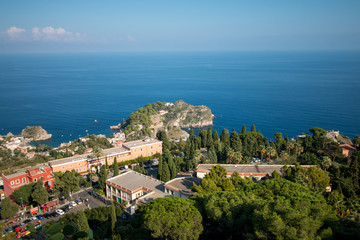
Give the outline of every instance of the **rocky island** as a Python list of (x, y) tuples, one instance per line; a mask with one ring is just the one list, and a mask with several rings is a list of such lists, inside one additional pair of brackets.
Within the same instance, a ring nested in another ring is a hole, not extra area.
[(21, 137), (32, 139), (32, 141), (40, 141), (50, 139), (52, 136), (52, 134), (48, 134), (46, 130), (45, 130), (40, 126), (28, 126), (24, 129), (23, 129), (20, 135)]
[(154, 137), (159, 130), (165, 130), (167, 133), (169, 138), (176, 140), (182, 138), (184, 139), (188, 137), (188, 133), (181, 128), (205, 127), (213, 125), (213, 120), (214, 116), (212, 113), (210, 108), (205, 106), (195, 106), (188, 104), (181, 100), (174, 103), (159, 102), (147, 104), (142, 108), (137, 109), (136, 111), (130, 114), (126, 121), (115, 126), (111, 126), (110, 129), (115, 130), (123, 130), (126, 135), (127, 139), (139, 139), (148, 136)]

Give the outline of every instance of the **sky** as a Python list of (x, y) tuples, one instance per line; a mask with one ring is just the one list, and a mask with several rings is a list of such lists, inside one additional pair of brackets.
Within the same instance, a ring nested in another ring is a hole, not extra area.
[(343, 1), (337, 0), (304, 0), (300, 1), (280, 0), (217, 0), (184, 0), (180, 1), (170, 0), (138, 0), (134, 1), (112, 0), (97, 1), (93, 0), (59, 1), (37, 0), (15, 0), (11, 1), (0, 1), (0, 53), (94, 52), (149, 51), (261, 51), (346, 50), (360, 50), (360, 0), (354, 0)]

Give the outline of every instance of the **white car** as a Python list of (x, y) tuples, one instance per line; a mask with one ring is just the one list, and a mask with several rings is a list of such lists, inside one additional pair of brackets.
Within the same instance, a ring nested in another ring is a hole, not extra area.
[(57, 209), (56, 212), (57, 213), (60, 215), (64, 215), (64, 211), (60, 209)]
[(73, 207), (77, 206), (76, 202), (73, 201), (68, 204), (73, 206)]
[(33, 221), (38, 219), (34, 216), (30, 218), (30, 221)]

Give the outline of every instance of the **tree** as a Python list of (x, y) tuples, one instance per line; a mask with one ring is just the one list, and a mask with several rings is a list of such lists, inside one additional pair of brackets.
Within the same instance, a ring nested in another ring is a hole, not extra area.
[(34, 188), (33, 192), (31, 195), (33, 199), (38, 205), (42, 205), (48, 202), (49, 194), (45, 187), (43, 182), (41, 178), (35, 185)]
[(360, 135), (356, 135), (353, 139), (353, 143), (356, 148), (359, 148), (360, 146)]
[(214, 130), (212, 134), (213, 143), (215, 144), (216, 143), (219, 141), (219, 136), (216, 130)]
[(30, 222), (27, 226), (27, 231), (28, 229), (33, 237), (35, 235), (37, 231), (32, 223)]
[(70, 171), (66, 171), (61, 179), (62, 184), (59, 185), (62, 186), (62, 190), (67, 193), (70, 193), (75, 192), (79, 190), (79, 178), (74, 170)]
[(213, 144), (212, 131), (210, 127), (209, 127), (207, 131), (207, 146), (205, 147), (210, 148), (212, 145), (213, 147)]
[(223, 130), (220, 136), (220, 142), (221, 142), (226, 145), (230, 146), (230, 144), (229, 133), (227, 129), (223, 129)]
[(12, 217), (16, 214), (18, 210), (18, 206), (15, 204), (11, 202), (10, 198), (6, 197), (5, 198), (5, 199), (1, 201), (1, 218), (3, 219), (7, 219)]
[(158, 168), (158, 172), (157, 177), (160, 181), (162, 179), (163, 167), (163, 160), (162, 155), (160, 155), (159, 159)]
[(256, 128), (254, 124), (253, 124), (251, 128), (251, 132), (256, 132)]
[(244, 135), (246, 132), (246, 126), (244, 125), (243, 124), (242, 129), (240, 133), (242, 135)]
[(230, 136), (230, 147), (236, 152), (241, 152), (242, 146), (241, 140), (239, 136), (236, 132), (235, 129), (233, 129)]
[(119, 172), (119, 167), (117, 162), (117, 158), (115, 156), (113, 166), (114, 172), (114, 176), (113, 174), (114, 178), (116, 176), (118, 176)]
[(104, 191), (105, 189), (105, 182), (107, 178), (107, 173), (105, 165), (102, 165), (100, 169), (99, 176), (99, 180), (98, 180), (100, 188)]
[(116, 209), (114, 203), (115, 202), (112, 202), (111, 209), (111, 228), (112, 234), (115, 234), (115, 227), (117, 219), (116, 213)]
[(33, 186), (34, 188), (35, 183), (31, 183), (23, 186), (18, 189), (15, 190), (12, 194), (14, 200), (18, 205), (25, 204), (30, 204), (32, 200), (31, 195), (33, 191)]
[[(81, 210), (77, 212), (74, 222), (75, 226), (79, 232), (84, 231), (82, 232), (88, 233), (90, 229), (88, 222), (88, 220), (85, 214), (84, 215), (84, 211)], [(80, 238), (83, 239), (88, 239), (88, 237), (83, 237), (85, 238)]]
[(144, 220), (144, 224), (151, 232), (151, 236), (155, 238), (163, 238), (167, 239), (168, 237), (172, 239), (198, 239), (203, 230), (202, 221), (202, 217), (200, 213), (194, 205), (194, 202), (188, 199), (184, 199), (176, 197), (169, 197), (165, 198), (158, 198), (143, 206), (141, 210), (143, 212)]
[(164, 161), (163, 160), (162, 171), (161, 178), (160, 180), (165, 182), (169, 181), (171, 176), (170, 173), (169, 167), (167, 163)]
[(159, 130), (156, 135), (157, 138), (161, 141), (162, 141), (163, 152), (166, 149), (170, 149), (170, 143), (167, 137), (167, 135), (165, 131), (163, 130)]

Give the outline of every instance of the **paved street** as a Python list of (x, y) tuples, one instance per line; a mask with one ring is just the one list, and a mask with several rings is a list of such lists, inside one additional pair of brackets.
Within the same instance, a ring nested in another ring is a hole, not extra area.
[[(73, 200), (80, 199), (84, 202), (83, 203), (74, 207), (64, 214), (75, 213), (80, 210), (84, 210), (88, 208), (95, 208), (103, 206), (106, 206), (106, 204), (98, 199), (94, 197), (90, 194), (91, 190), (92, 189), (85, 189), (73, 194)], [(60, 220), (58, 219), (62, 217), (65, 215), (61, 215), (63, 216), (51, 217), (49, 219), (43, 218), (45, 219), (41, 220), (42, 225), (43, 225), (52, 220), (56, 220), (54, 221)], [(59, 209), (70, 203), (72, 201), (66, 201), (65, 203), (57, 206), (57, 209)], [(16, 226), (20, 224), (20, 222), (18, 223), (10, 224), (9, 226), (11, 227)], [(88, 198), (88, 202), (84, 201)]]

